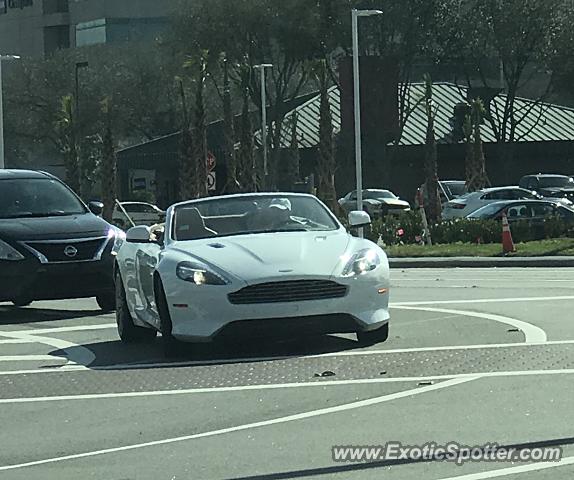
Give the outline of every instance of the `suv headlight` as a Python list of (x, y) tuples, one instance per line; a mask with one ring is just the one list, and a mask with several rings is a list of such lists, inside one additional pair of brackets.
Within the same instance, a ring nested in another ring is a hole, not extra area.
[(18, 261), (26, 259), (21, 253), (11, 246), (4, 241), (0, 240), (0, 260), (11, 261)]
[(377, 251), (373, 249), (362, 249), (351, 257), (345, 266), (342, 273), (342, 277), (350, 277), (367, 273), (376, 269), (381, 263), (381, 258)]
[(197, 262), (182, 262), (177, 265), (176, 274), (179, 279), (199, 285), (226, 285), (230, 283), (230, 281), (217, 273), (211, 270), (206, 266)]

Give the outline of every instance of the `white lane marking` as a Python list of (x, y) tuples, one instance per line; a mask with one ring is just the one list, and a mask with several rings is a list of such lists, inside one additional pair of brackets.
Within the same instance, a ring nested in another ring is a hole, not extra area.
[(5, 471), (78, 459), (134, 450), (155, 446), (178, 443), (196, 439), (216, 436), (246, 430), (291, 422), (330, 414), (343, 412), (376, 405), (394, 400), (411, 397), (421, 394), (439, 390), (476, 380), (473, 377), (446, 381), (435, 385), (413, 389), (350, 403), (305, 412), (272, 419), (235, 426), (201, 433), (130, 445), (56, 457), (12, 465), (0, 466), (0, 471)]
[(574, 464), (574, 456), (563, 458), (560, 461), (548, 463), (537, 463), (517, 466), (494, 470), (445, 478), (439, 480), (481, 480), (519, 474), (529, 472), (562, 467)]
[(79, 326), (59, 327), (49, 328), (45, 328), (25, 330), (18, 330), (14, 332), (7, 331), (9, 333), (23, 333), (32, 335), (50, 333), (60, 333), (82, 331), (102, 330), (107, 329), (117, 328), (117, 323), (110, 323), (108, 324), (89, 325)]
[(0, 345), (11, 344), (25, 344), (32, 343), (27, 340), (21, 339), (13, 339), (1, 340), (0, 338)]
[(509, 317), (498, 315), (479, 312), (445, 309), (425, 307), (405, 306), (396, 306), (395, 304), (394, 309), (421, 311), (465, 316), (479, 318), (494, 321), (512, 326), (519, 329), (524, 333), (525, 339), (525, 343), (529, 344), (536, 343), (547, 343), (547, 336), (544, 330), (539, 327), (523, 321)]
[(574, 375), (574, 369), (566, 369), (562, 370), (538, 370), (491, 372), (479, 372), (463, 374), (441, 375), (422, 377), (372, 378), (366, 379), (331, 381), (323, 381), (277, 384), (267, 384), (221, 387), (213, 387), (172, 390), (164, 390), (92, 394), (68, 395), (45, 397), (9, 398), (0, 399), (0, 404), (40, 403), (63, 401), (78, 401), (146, 397), (154, 397), (234, 392), (305, 388), (359, 385), (389, 384), (394, 383), (435, 382), (459, 379), (510, 378), (514, 377), (547, 376)]
[(484, 303), (505, 303), (549, 301), (559, 301), (574, 300), (574, 296), (555, 296), (553, 297), (535, 297), (513, 298), (500, 298), (478, 299), (458, 300), (436, 301), (403, 302), (391, 303), (390, 308), (405, 306), (432, 305), (479, 304)]
[(62, 350), (65, 354), (69, 362), (72, 363), (87, 366), (91, 364), (96, 358), (94, 353), (90, 350), (80, 345), (60, 339), (40, 336), (28, 334), (27, 332), (16, 332), (0, 331), (0, 336), (17, 339), (25, 340), (31, 343), (39, 343), (51, 346), (58, 349)]
[(12, 356), (0, 356), (0, 362), (9, 362), (30, 361), (58, 361), (67, 360), (64, 358), (55, 356), (47, 355), (16, 355)]

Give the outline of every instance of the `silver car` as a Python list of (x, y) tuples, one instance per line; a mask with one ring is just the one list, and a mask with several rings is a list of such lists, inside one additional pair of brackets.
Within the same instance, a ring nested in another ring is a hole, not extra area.
[[(388, 214), (397, 214), (411, 210), (410, 204), (406, 201), (402, 200), (389, 190), (375, 189), (367, 189), (363, 191), (363, 210), (367, 212), (373, 218)], [(340, 206), (348, 213), (357, 210), (357, 191), (352, 191), (338, 201)]]
[(465, 194), (446, 203), (443, 207), (443, 211), (442, 215), (444, 219), (463, 218), (482, 207), (495, 202), (515, 200), (537, 200), (542, 198), (534, 192), (515, 186), (508, 186), (506, 187), (498, 187), (485, 189)]

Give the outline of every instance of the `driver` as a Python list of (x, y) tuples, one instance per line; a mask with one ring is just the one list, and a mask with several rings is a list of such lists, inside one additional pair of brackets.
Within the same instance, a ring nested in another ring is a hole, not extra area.
[(284, 227), (298, 223), (291, 218), (292, 210), (292, 206), (290, 200), (286, 198), (274, 198), (269, 205), (268, 210), (270, 213), (270, 217), (272, 228), (279, 228)]

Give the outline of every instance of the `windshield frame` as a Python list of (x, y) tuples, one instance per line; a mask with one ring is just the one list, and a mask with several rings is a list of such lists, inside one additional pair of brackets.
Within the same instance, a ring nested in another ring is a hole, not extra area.
[[(179, 208), (192, 206), (199, 203), (212, 202), (223, 200), (229, 200), (235, 198), (239, 199), (246, 198), (275, 198), (279, 197), (284, 198), (308, 198), (317, 203), (319, 207), (323, 209), (333, 222), (335, 228), (328, 230), (308, 230), (304, 232), (299, 230), (296, 232), (303, 233), (330, 234), (346, 230), (339, 220), (333, 213), (320, 199), (313, 195), (288, 192), (265, 192), (263, 193), (252, 193), (229, 195), (209, 197), (177, 203), (168, 208), (166, 218), (166, 229), (165, 242), (166, 246), (173, 243), (185, 241), (176, 239), (175, 230), (175, 222), (176, 212)], [(296, 231), (287, 229), (286, 230), (257, 232), (245, 232), (233, 234), (210, 237), (211, 242), (220, 239), (246, 235), (260, 235), (272, 233), (291, 233)]]
[(21, 182), (49, 182), (57, 184), (73, 198), (76, 200), (81, 211), (73, 212), (65, 212), (61, 214), (50, 214), (50, 212), (39, 212), (35, 215), (32, 211), (30, 215), (22, 214), (11, 216), (3, 216), (0, 213), (0, 220), (9, 220), (33, 218), (46, 218), (67, 217), (88, 214), (90, 211), (85, 203), (72, 189), (57, 177), (47, 175), (44, 177), (33, 177), (11, 178), (6, 178), (0, 179), (0, 187), (3, 182), (10, 182), (14, 183)]

